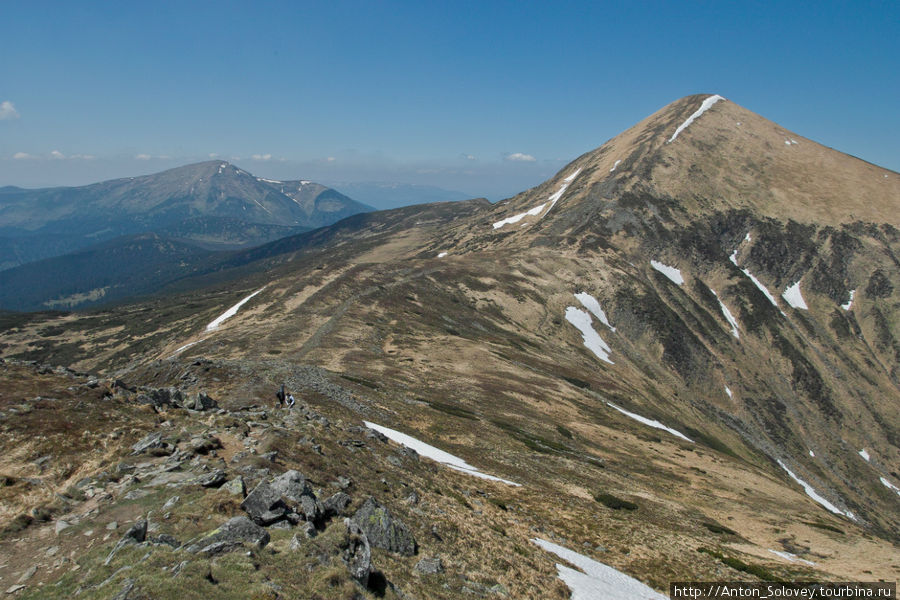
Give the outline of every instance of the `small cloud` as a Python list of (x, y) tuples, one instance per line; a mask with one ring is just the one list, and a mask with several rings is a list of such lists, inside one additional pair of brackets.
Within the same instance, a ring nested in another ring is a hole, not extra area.
[(13, 155), (13, 159), (18, 160), (25, 160), (32, 159), (36, 158), (36, 156), (23, 152), (18, 152)]
[(85, 154), (75, 154), (70, 156), (71, 159), (90, 160), (97, 158), (93, 155)]
[(517, 152), (517, 153), (508, 154), (505, 158), (505, 160), (519, 162), (535, 162), (536, 158), (531, 155)]
[(161, 155), (156, 158), (163, 160), (170, 160), (171, 158), (171, 156), (167, 155)]
[(272, 158), (272, 154), (268, 153), (266, 154), (255, 154), (251, 157), (253, 160), (266, 161), (270, 160)]
[(462, 153), (461, 155), (460, 153), (460, 158), (471, 161), (473, 161), (477, 160), (475, 156), (470, 154)]
[(217, 153), (209, 153), (209, 155), (208, 155), (210, 159), (214, 159), (218, 157), (220, 155)]
[(137, 154), (134, 158), (138, 160), (150, 160), (152, 157), (148, 154)]
[(334, 162), (338, 159), (334, 158), (336, 157), (330, 156), (326, 158), (327, 163), (328, 162)]
[(66, 157), (61, 152), (57, 150), (53, 150), (50, 154), (51, 158), (56, 159), (65, 159)]
[(12, 102), (8, 101), (3, 101), (0, 105), (0, 120), (11, 119), (15, 119), (20, 117), (20, 115), (14, 106)]

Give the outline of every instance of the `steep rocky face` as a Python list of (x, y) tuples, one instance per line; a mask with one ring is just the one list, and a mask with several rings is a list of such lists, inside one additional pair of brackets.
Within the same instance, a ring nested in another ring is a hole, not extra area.
[[(662, 590), (650, 572), (699, 575), (717, 558), (737, 551), (771, 559), (773, 549), (801, 556), (822, 574), (893, 576), (897, 568), (892, 545), (900, 526), (895, 487), (900, 485), (900, 383), (898, 379), (898, 176), (798, 137), (724, 99), (694, 96), (676, 102), (594, 151), (584, 154), (542, 185), (494, 206), (481, 202), (425, 206), (357, 216), (327, 228), (245, 252), (212, 277), (185, 283), (180, 295), (91, 315), (9, 319), (0, 349), (4, 356), (46, 360), (125, 376), (148, 386), (213, 385), (232, 398), (264, 398), (276, 381), (323, 396), (345, 419), (388, 419), (388, 424), (526, 488), (506, 493), (544, 516), (553, 534), (614, 550), (609, 559)], [(699, 539), (680, 528), (687, 522), (726, 538)], [(325, 463), (308, 439), (307, 458)], [(865, 537), (872, 568), (858, 554)], [(409, 467), (396, 456), (389, 469)], [(483, 509), (463, 495), (464, 508)], [(711, 569), (721, 579), (735, 574)]]

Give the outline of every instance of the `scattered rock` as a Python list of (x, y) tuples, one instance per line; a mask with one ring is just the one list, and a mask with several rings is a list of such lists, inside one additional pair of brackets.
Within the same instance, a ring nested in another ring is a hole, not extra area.
[(6, 589), (5, 593), (8, 594), (13, 594), (25, 588), (27, 586), (19, 584), (15, 584), (17, 585), (13, 585)]
[(146, 519), (142, 519), (131, 526), (107, 557), (104, 564), (109, 565), (113, 558), (123, 547), (144, 542), (146, 538), (148, 523)]
[(16, 583), (20, 584), (25, 582), (32, 578), (37, 571), (38, 566), (34, 565), (28, 569), (24, 572), (22, 574), (18, 579)]
[(173, 548), (179, 548), (181, 545), (180, 541), (175, 537), (168, 534), (159, 534), (161, 535), (154, 536), (150, 538), (150, 542), (155, 545), (167, 545)]
[(130, 593), (134, 588), (136, 581), (133, 579), (126, 579), (120, 592), (114, 596), (111, 600), (127, 600)]
[(132, 446), (132, 455), (137, 455), (154, 448), (162, 448), (165, 444), (162, 440), (162, 432), (155, 432), (147, 435)]
[(415, 566), (415, 571), (419, 573), (427, 575), (441, 573), (443, 570), (442, 560), (438, 557), (426, 558), (421, 559)]
[(350, 519), (357, 524), (366, 535), (370, 545), (406, 556), (411, 556), (417, 553), (417, 545), (413, 536), (405, 524), (398, 519), (393, 518), (389, 510), (371, 496)]
[(219, 469), (217, 469), (199, 478), (198, 482), (202, 487), (209, 488), (217, 488), (222, 486), (226, 482), (227, 478), (226, 473)]
[(222, 443), (217, 437), (209, 435), (205, 435), (192, 438), (189, 443), (191, 449), (195, 454), (206, 455), (215, 450), (222, 448)]
[(321, 518), (323, 511), (321, 503), (317, 500), (309, 484), (303, 475), (297, 471), (291, 470), (272, 480), (272, 483), (260, 482), (241, 504), (241, 508), (246, 511), (252, 520), (260, 525), (267, 525), (286, 518), (291, 511), (298, 514), (308, 521), (315, 521)]
[(59, 552), (60, 548), (59, 546), (51, 546), (45, 551), (45, 555), (49, 557), (55, 556), (58, 552)]
[(235, 550), (241, 547), (246, 543), (258, 548), (263, 548), (270, 540), (270, 534), (262, 527), (256, 524), (246, 517), (240, 516), (231, 519), (186, 549), (190, 553), (198, 553), (211, 556)]
[(344, 492), (337, 492), (331, 496), (322, 503), (323, 510), (323, 514), (325, 518), (342, 515), (351, 502), (351, 497)]
[(243, 479), (240, 475), (225, 484), (222, 488), (232, 495), (238, 495), (244, 497), (246, 490), (245, 484)]
[(193, 402), (188, 402), (187, 408), (199, 411), (210, 410), (208, 409), (218, 408), (217, 402), (204, 392), (199, 392)]
[(173, 496), (166, 501), (162, 508), (165, 509), (171, 508), (173, 506), (180, 500), (180, 496)]
[(347, 528), (347, 536), (345, 540), (342, 555), (342, 559), (347, 566), (351, 576), (364, 587), (368, 586), (369, 577), (372, 571), (371, 548), (366, 533), (354, 522), (349, 519), (345, 519), (345, 524)]
[(118, 529), (118, 522), (116, 521), (111, 521), (106, 525), (106, 529), (109, 530), (114, 530)]
[(55, 533), (58, 535), (64, 530), (70, 527), (71, 525), (70, 523), (64, 520), (57, 520), (55, 526)]

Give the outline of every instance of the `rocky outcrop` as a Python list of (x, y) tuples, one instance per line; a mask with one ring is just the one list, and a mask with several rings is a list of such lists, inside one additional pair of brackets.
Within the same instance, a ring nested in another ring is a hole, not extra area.
[(240, 516), (231, 519), (215, 530), (209, 533), (198, 541), (185, 549), (187, 552), (212, 556), (236, 550), (246, 545), (259, 549), (268, 544), (270, 540), (270, 535), (266, 529), (259, 526), (246, 517)]
[(368, 585), (370, 575), (372, 571), (371, 548), (366, 533), (353, 521), (346, 519), (347, 535), (344, 541), (342, 552), (342, 560), (347, 566), (352, 578), (364, 587)]
[(287, 519), (293, 522), (305, 521), (316, 522), (320, 520), (324, 513), (323, 507), (316, 497), (311, 487), (303, 475), (297, 471), (290, 470), (269, 482), (260, 482), (241, 504), (241, 508), (246, 512), (255, 523), (265, 526)]
[(376, 499), (369, 497), (351, 518), (352, 522), (357, 524), (366, 535), (370, 544), (376, 547), (405, 556), (411, 556), (417, 553), (417, 544), (412, 534), (403, 522), (393, 517), (388, 508), (382, 505)]

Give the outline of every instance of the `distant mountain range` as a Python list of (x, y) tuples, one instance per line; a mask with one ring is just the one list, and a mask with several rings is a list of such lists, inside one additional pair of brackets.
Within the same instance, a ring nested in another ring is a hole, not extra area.
[(210, 249), (232, 249), (256, 245), (291, 234), (333, 223), (347, 216), (373, 209), (334, 190), (310, 181), (277, 181), (260, 178), (224, 161), (209, 161), (176, 168), (155, 174), (107, 181), (86, 186), (37, 189), (24, 189), (11, 186), (0, 188), (0, 269), (7, 269), (33, 261), (64, 254), (122, 236), (151, 232)]
[(335, 190), (307, 180), (277, 181), (255, 176), (225, 161), (210, 161), (176, 168), (152, 175), (113, 180), (85, 186), (38, 189), (0, 188), (0, 308), (15, 310), (67, 309), (109, 302), (152, 291), (169, 282), (201, 271), (228, 255), (222, 252), (247, 248), (337, 222), (348, 216), (373, 210)]
[(378, 209), (389, 209), (418, 204), (466, 200), (474, 197), (464, 192), (445, 189), (433, 186), (412, 184), (379, 182), (335, 182), (330, 184), (343, 193)]

